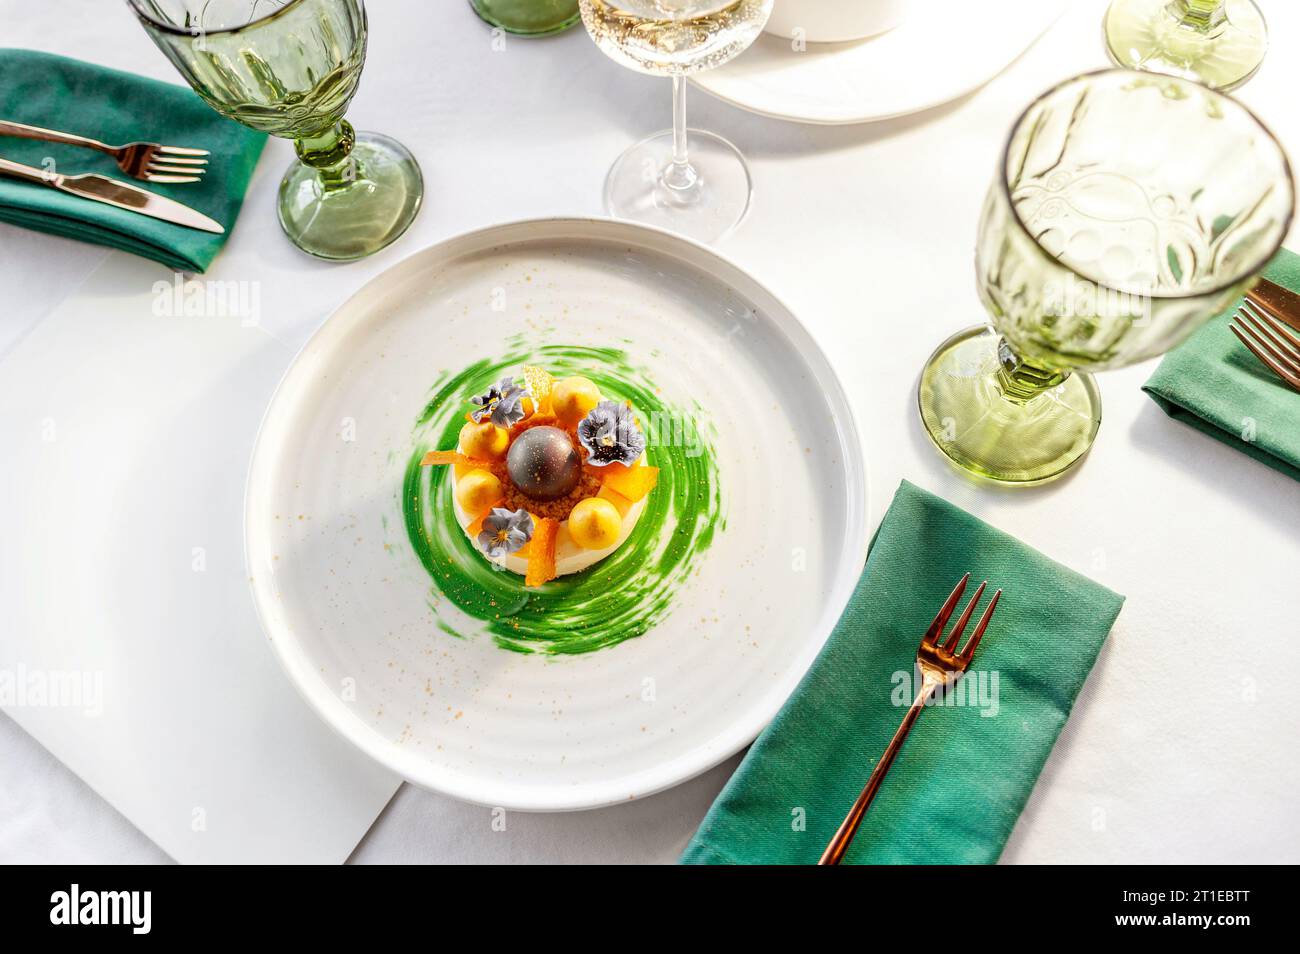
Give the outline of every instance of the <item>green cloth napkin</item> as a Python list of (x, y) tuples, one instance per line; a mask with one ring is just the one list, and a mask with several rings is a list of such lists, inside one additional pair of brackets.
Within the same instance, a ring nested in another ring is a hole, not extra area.
[(992, 863), (997, 859), (1121, 607), (1123, 598), (904, 480), (877, 532), (860, 583), (828, 642), (784, 708), (758, 738), (708, 814), (683, 855), (683, 863), (815, 864), (859, 793), (914, 697), (914, 659), (922, 634), (963, 572), (1003, 588), (1004, 594), (964, 683), (965, 705), (930, 706), (921, 714), (843, 861), (847, 863)]
[[(1143, 388), (1167, 414), (1295, 479), (1300, 479), (1300, 396), (1262, 364), (1229, 330), (1228, 317), (1239, 307), (1239, 301), (1166, 356)], [(1264, 277), (1293, 291), (1300, 291), (1300, 257), (1283, 248), (1264, 271)]]
[[(190, 89), (50, 54), (20, 49), (0, 49), (0, 118), (83, 135), (116, 145), (141, 140), (210, 150), (212, 154), (203, 182), (168, 186), (138, 181), (122, 173), (111, 156), (85, 148), (0, 136), (0, 157), (42, 169), (51, 158), (57, 171), (69, 174), (96, 172), (183, 202), (221, 223), (230, 234), (266, 136), (219, 116)], [(158, 261), (174, 269), (203, 272), (224, 244), (226, 236), (205, 233), (60, 192), (49, 187), (0, 176), (0, 221), (111, 247)]]

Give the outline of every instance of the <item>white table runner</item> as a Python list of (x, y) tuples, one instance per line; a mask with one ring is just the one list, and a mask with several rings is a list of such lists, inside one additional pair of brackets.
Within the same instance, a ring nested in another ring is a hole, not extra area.
[(260, 415), (292, 351), (251, 322), (253, 297), (246, 296), (193, 316), (148, 262), (114, 259), (99, 270), (73, 298), (47, 316), (0, 364), (0, 445), (6, 449), (0, 496), (11, 503), (0, 514), (0, 603), (5, 609), (5, 632), (0, 641), (0, 706), (178, 861), (340, 862), (345, 859), (399, 784), (310, 714), (278, 667), (253, 612), (242, 554), (242, 501), (246, 464)]
[[(1100, 376), (1105, 416), (1094, 453), (1077, 473), (1058, 484), (1020, 494), (973, 488), (949, 471), (922, 434), (914, 412), (916, 374), (936, 343), (981, 318), (971, 257), (979, 208), (1007, 127), (1032, 96), (1068, 75), (1106, 65), (1099, 32), (1104, 0), (1078, 1), (1021, 60), (977, 94), (929, 113), (870, 126), (817, 129), (758, 118), (690, 92), (689, 120), (733, 139), (752, 160), (757, 192), (749, 221), (720, 247), (786, 299), (824, 344), (848, 389), (862, 425), (876, 522), (902, 476), (926, 487), (1129, 597), (1119, 626), (1104, 650), (1003, 857), (1025, 862), (1278, 861), (1300, 859), (1300, 830), (1293, 822), (1300, 716), (1279, 676), (1300, 665), (1300, 643), (1294, 639), (1294, 568), (1300, 564), (1300, 485), (1162, 415), (1139, 389), (1151, 365)], [(668, 123), (668, 84), (615, 67), (578, 30), (549, 40), (496, 43), (460, 0), (370, 0), (370, 57), (350, 116), (358, 126), (394, 134), (417, 153), (427, 178), (429, 203), (404, 241), (367, 262), (335, 267), (302, 257), (279, 235), (272, 198), (290, 146), (268, 145), (238, 226), (209, 278), (261, 282), (261, 327), (286, 345), (273, 361), (274, 341), (255, 346), (231, 331), (247, 371), (248, 402), (235, 413), (248, 429), (230, 438), (230, 455), (244, 454), (276, 363), (367, 278), (434, 240), (494, 222), (549, 214), (597, 214), (603, 172), (625, 144)], [(641, 803), (590, 814), (512, 817), (495, 832), (490, 811), (405, 788), (354, 856), (362, 861), (667, 861), (675, 857), (728, 773), (721, 769)], [(64, 300), (102, 261), (109, 298), (142, 296), (165, 271), (125, 256), (0, 225), (0, 352)], [(148, 843), (66, 776), (52, 772), (18, 786), (0, 777), (0, 860), (44, 839), (61, 860), (106, 856), (91, 838), (121, 839), (111, 857), (146, 858)], [(0, 0), (5, 44), (50, 50), (174, 81), (176, 76), (124, 8), (98, 0), (64, 0), (56, 9)], [(1239, 93), (1300, 160), (1300, 112), (1294, 108), (1300, 5), (1264, 0), (1273, 45), (1262, 69)], [(183, 591), (151, 588), (163, 557), (129, 558), (96, 541), (80, 559), (107, 563), (97, 609), (128, 622), (155, 605), (181, 619)], [(226, 811), (188, 790), (144, 804), (130, 819), (176, 854), (186, 843), (210, 844)], [(278, 767), (251, 753), (239, 796), (252, 831), (276, 828), (259, 816)], [(266, 674), (254, 689), (207, 692), (215, 706), (300, 705), (286, 681)], [(157, 528), (146, 542), (178, 549), (187, 574), (190, 550), (208, 537), (208, 580), (221, 558), (216, 533)], [(0, 733), (0, 762), (49, 771), (30, 738)], [(378, 809), (383, 789), (341, 748), (332, 769), (362, 781), (360, 802)], [(0, 403), (5, 443), (40, 426), (29, 397), (21, 412)], [(138, 455), (110, 475), (127, 486), (162, 453), (136, 435)], [(352, 817), (336, 831), (313, 832), (336, 855), (366, 827)], [(0, 535), (5, 572), (36, 544)], [(42, 619), (92, 625), (95, 616), (68, 603)], [(207, 804), (208, 843), (189, 834), (189, 811)], [(318, 750), (299, 769), (324, 780), (331, 770)], [(183, 460), (173, 479), (196, 482), (202, 471)], [(1199, 657), (1170, 663), (1173, 645), (1196, 647)], [(70, 380), (80, 372), (69, 359), (45, 364)], [(210, 376), (203, 382), (214, 399), (235, 391)], [(265, 651), (252, 628), (244, 650), (252, 658)], [(137, 676), (160, 678), (165, 656)], [(238, 511), (220, 494), (213, 498), (229, 519)], [(195, 629), (212, 625), (210, 617), (184, 617)], [(26, 721), (49, 744), (53, 730)], [(120, 791), (100, 789), (125, 809)]]

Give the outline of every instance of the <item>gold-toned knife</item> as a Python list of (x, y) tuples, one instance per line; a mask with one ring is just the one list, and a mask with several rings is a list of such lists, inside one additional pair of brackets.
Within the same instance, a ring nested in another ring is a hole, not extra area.
[(214, 220), (181, 203), (132, 185), (97, 174), (66, 175), (42, 170), (9, 160), (0, 158), (0, 174), (54, 188), (84, 198), (93, 200), (175, 224), (216, 234), (224, 234), (225, 228)]
[(1262, 306), (1265, 310), (1300, 332), (1300, 295), (1266, 279), (1262, 279), (1245, 296), (1254, 303)]

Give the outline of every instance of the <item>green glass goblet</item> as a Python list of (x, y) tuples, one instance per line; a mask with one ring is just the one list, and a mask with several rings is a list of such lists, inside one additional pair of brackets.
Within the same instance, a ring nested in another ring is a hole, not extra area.
[(524, 36), (546, 36), (561, 32), (577, 24), (580, 18), (578, 0), (469, 0), (470, 5), (480, 18), (489, 24), (512, 34)]
[(281, 224), (292, 243), (310, 254), (329, 260), (356, 260), (378, 251), (402, 236), (422, 205), (423, 181), (417, 161), (403, 145), (377, 133), (357, 133), (343, 117), (361, 78), (367, 43), (367, 20), (362, 0), (127, 0), (150, 36), (199, 95), (219, 113), (270, 135), (294, 140), (298, 159), (280, 183), (278, 210)]
[(1252, 0), (1112, 0), (1104, 19), (1104, 34), (1109, 55), (1116, 65), (1190, 78), (1216, 89), (1229, 90), (1247, 81), (1260, 66), (1267, 48), (1267, 29), (1262, 13)]
[(1032, 485), (1059, 476), (1081, 460), (1093, 442), (1101, 418), (1100, 399), (1090, 372), (1119, 368), (1166, 352), (1246, 292), (1284, 239), (1294, 210), (1294, 184), (1288, 160), (1277, 140), (1244, 106), (1225, 95), (1188, 80), (1129, 70), (1106, 70), (1069, 79), (1037, 99), (1014, 124), (980, 218), (976, 246), (976, 284), (991, 324), (959, 333), (938, 347), (921, 374), (918, 398), (924, 427), (938, 449), (965, 471), (1001, 482)]

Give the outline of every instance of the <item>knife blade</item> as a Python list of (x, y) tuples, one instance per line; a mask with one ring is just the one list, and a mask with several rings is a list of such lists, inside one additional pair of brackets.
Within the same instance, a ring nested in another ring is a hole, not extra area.
[(1247, 298), (1261, 305), (1275, 317), (1299, 331), (1300, 331), (1300, 295), (1262, 277), (1257, 284), (1248, 292)]
[(63, 191), (175, 224), (217, 234), (224, 234), (225, 228), (214, 220), (179, 202), (101, 175), (92, 173), (74, 176), (64, 176), (53, 185)]
[(92, 173), (70, 176), (50, 172), (0, 158), (0, 171), (24, 180), (49, 186), (79, 197), (96, 201), (186, 227), (216, 234), (224, 234), (225, 230), (221, 224), (184, 204), (149, 191), (99, 174)]

